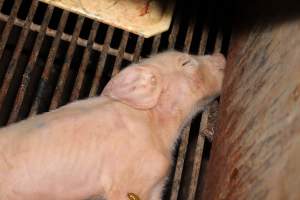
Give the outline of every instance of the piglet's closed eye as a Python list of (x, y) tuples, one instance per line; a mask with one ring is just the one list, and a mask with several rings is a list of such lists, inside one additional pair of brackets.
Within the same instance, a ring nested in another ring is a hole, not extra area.
[(162, 85), (161, 78), (158, 72), (151, 68), (140, 66), (133, 66), (127, 68), (123, 70), (111, 80), (109, 82), (101, 94), (119, 101), (135, 108), (140, 109), (148, 109), (152, 108), (156, 105), (160, 95), (162, 89)]

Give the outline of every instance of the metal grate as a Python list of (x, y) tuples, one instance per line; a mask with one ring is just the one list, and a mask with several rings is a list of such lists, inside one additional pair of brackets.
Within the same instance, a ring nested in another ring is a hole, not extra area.
[[(221, 51), (226, 54), (229, 42), (230, 32), (229, 20), (230, 6), (229, 2), (214, 0), (192, 0), (188, 1), (178, 0), (173, 20), (169, 31), (148, 39), (115, 28), (34, 0), (0, 0), (0, 30), (1, 34), (0, 45), (0, 127), (58, 107), (72, 101), (100, 94), (105, 85), (113, 74), (117, 73), (129, 63), (138, 61), (140, 57), (145, 57), (163, 50), (171, 48), (195, 54), (202, 54)], [(218, 102), (216, 101), (205, 110), (203, 114), (195, 118), (189, 127), (184, 130), (182, 140), (178, 143), (179, 149), (173, 154), (176, 161), (172, 175), (165, 191), (164, 198), (173, 200), (180, 199), (188, 200), (199, 199), (202, 191), (206, 163), (209, 157), (210, 142), (201, 135), (209, 135), (214, 129)]]

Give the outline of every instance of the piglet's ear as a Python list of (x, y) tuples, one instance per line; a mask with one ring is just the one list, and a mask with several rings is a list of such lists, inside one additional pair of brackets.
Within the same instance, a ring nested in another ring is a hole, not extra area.
[(162, 90), (162, 85), (161, 78), (158, 72), (153, 69), (148, 67), (137, 66), (133, 66), (127, 68), (123, 70), (109, 81), (102, 93), (102, 95), (105, 95), (122, 102), (128, 105), (138, 109), (149, 109), (153, 107), (157, 104), (160, 94)]

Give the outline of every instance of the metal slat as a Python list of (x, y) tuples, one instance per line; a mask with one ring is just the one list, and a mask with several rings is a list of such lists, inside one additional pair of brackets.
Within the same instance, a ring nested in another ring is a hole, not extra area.
[(137, 62), (140, 58), (140, 53), (141, 55), (142, 48), (144, 41), (144, 37), (140, 36), (138, 36), (138, 38), (135, 50), (133, 56), (133, 62)]
[(21, 52), (29, 32), (29, 27), (32, 22), (34, 14), (37, 8), (38, 2), (33, 0), (33, 4), (32, 4), (22, 30), (16, 46), (15, 51), (10, 62), (8, 66), (9, 71), (7, 71), (4, 77), (3, 83), (0, 90), (0, 110), (4, 109), (3, 108), (3, 104), (6, 96), (7, 96), (8, 90), (14, 75), (16, 72), (17, 64), (20, 58)]
[(92, 25), (92, 29), (89, 36), (87, 48), (85, 49), (81, 65), (80, 65), (77, 77), (76, 78), (75, 85), (74, 85), (70, 100), (71, 101), (73, 101), (79, 98), (80, 92), (83, 82), (86, 69), (89, 61), (90, 55), (92, 51), (92, 46), (94, 42), (99, 25), (100, 24), (94, 21)]
[(47, 9), (45, 16), (42, 23), (41, 31), (39, 32), (37, 37), (28, 63), (25, 69), (25, 73), (23, 75), (20, 87), (19, 88), (13, 108), (8, 123), (11, 123), (16, 121), (26, 92), (28, 92), (28, 89), (34, 69), (40, 50), (45, 36), (45, 31), (49, 23), (53, 13), (54, 7), (50, 5)]
[[(0, 44), (3, 46), (2, 55), (13, 26), (17, 26), (22, 28), (11, 60), (8, 66), (10, 70), (5, 73), (4, 80), (6, 91), (1, 88), (0, 99), (0, 110), (3, 103), (7, 103), (6, 95), (17, 72), (17, 65), (22, 55), (28, 53), (22, 51), (27, 36), (30, 31), (38, 33), (37, 39), (25, 70), (15, 103), (9, 119), (9, 123), (16, 121), (22, 112), (28, 105), (30, 93), (34, 93), (35, 97), (30, 112), (30, 116), (38, 114), (39, 112), (47, 110), (48, 103), (50, 103), (50, 109), (54, 109), (60, 106), (64, 97), (65, 89), (69, 90), (67, 82), (68, 78), (72, 76), (71, 63), (74, 58), (75, 49), (78, 47), (84, 47), (83, 56), (75, 80), (73, 88), (71, 88), (71, 95), (69, 100), (73, 101), (79, 98), (85, 88), (86, 80), (90, 75), (86, 68), (91, 67), (95, 72), (92, 80), (87, 81), (91, 86), (89, 93), (89, 97), (97, 95), (107, 78), (106, 73), (103, 77), (103, 70), (112, 70), (112, 75), (117, 74), (121, 68), (123, 60), (133, 62), (137, 62), (140, 58), (142, 52), (145, 39), (141, 36), (137, 36), (136, 45), (133, 40), (129, 40), (129, 33), (124, 30), (119, 48), (114, 48), (110, 46), (112, 40), (114, 40), (114, 27), (108, 26), (103, 44), (95, 42), (97, 30), (102, 31), (101, 27), (94, 20), (88, 39), (81, 38), (80, 33), (83, 26), (84, 17), (78, 16), (74, 31), (70, 34), (64, 32), (69, 14), (67, 11), (63, 11), (57, 30), (45, 26), (46, 16), (45, 16), (41, 25), (31, 22), (39, 1), (33, 0), (27, 18), (23, 20), (16, 17), (19, 7), (15, 1), (12, 11), (9, 16), (0, 12), (0, 20), (6, 22), (3, 31), (2, 39), (5, 43)], [(183, 44), (183, 52), (198, 51), (198, 55), (203, 55), (207, 50), (207, 42), (211, 43), (212, 32), (215, 32), (214, 24), (218, 20), (210, 20), (213, 16), (210, 14), (218, 4), (209, 2), (209, 6), (203, 6), (203, 1), (199, 2), (194, 0), (197, 6), (186, 6), (183, 0), (179, 0), (172, 24), (169, 31), (163, 34), (159, 34), (152, 38), (152, 45), (150, 48), (151, 55), (157, 53), (161, 47), (165, 49), (165, 43), (169, 49), (177, 48), (176, 44)], [(174, 200), (183, 198), (189, 200), (195, 199), (198, 186), (205, 137), (210, 137), (210, 127), (209, 117), (212, 111), (212, 105), (209, 105), (202, 115), (199, 133), (191, 136), (196, 137), (196, 141), (189, 144), (189, 138), (190, 126), (184, 129), (177, 159), (176, 159), (174, 175), (171, 179), (171, 191), (168, 199)], [(39, 54), (42, 41), (47, 36), (52, 37), (53, 41), (47, 58), (42, 58)], [(41, 76), (32, 77), (32, 72), (36, 71), (36, 62), (40, 59), (46, 63)], [(221, 52), (223, 41), (223, 33), (219, 31), (216, 38), (214, 48), (214, 52)], [(184, 16), (182, 11), (189, 7), (193, 10), (197, 10), (201, 9), (205, 15), (204, 17), (198, 17), (189, 11), (185, 13), (190, 16)], [(67, 48), (66, 55), (63, 63), (58, 56), (60, 45), (64, 48)], [(34, 80), (39, 80), (37, 92), (32, 90), (33, 86), (30, 80)], [(93, 50), (100, 52), (99, 59), (94, 61), (92, 54)], [(126, 45), (134, 46), (133, 53), (126, 52)], [(116, 57), (113, 66), (107, 66), (110, 62), (110, 56)], [(187, 30), (181, 29), (180, 24), (187, 24)], [(192, 44), (194, 39), (199, 40), (199, 46)], [(62, 62), (62, 64), (54, 65), (56, 58), (58, 63)], [(61, 65), (60, 72), (55, 69)], [(2, 5), (4, 1), (0, 1), (0, 8)], [(213, 12), (218, 17), (219, 13)], [(46, 15), (49, 15), (49, 11), (46, 11)], [(201, 39), (199, 32), (201, 30)], [(189, 180), (185, 177), (191, 177)]]
[(195, 16), (192, 16), (191, 21), (190, 19), (189, 24), (185, 40), (184, 45), (183, 51), (188, 53), (190, 50), (191, 45), (194, 33), (195, 25), (196, 25), (196, 21)]
[(182, 137), (179, 147), (179, 151), (177, 160), (175, 168), (175, 172), (172, 183), (172, 186), (170, 200), (177, 200), (178, 198), (178, 196), (180, 185), (183, 169), (185, 157), (186, 154), (189, 137), (190, 127), (191, 124), (190, 124), (183, 130)]
[(105, 64), (109, 48), (109, 46), (111, 42), (114, 31), (115, 30), (114, 27), (110, 26), (109, 27), (107, 31), (103, 47), (99, 60), (97, 66), (95, 74), (89, 96), (95, 96), (99, 87), (100, 81)]
[[(187, 200), (194, 200), (196, 195), (196, 191), (197, 189), (200, 172), (202, 156), (204, 145), (205, 138), (206, 136), (209, 140), (213, 140), (211, 133), (212, 134), (214, 134), (214, 131), (212, 130), (209, 131), (211, 134), (207, 134), (208, 127), (209, 121), (209, 116), (212, 115), (213, 110), (213, 106), (214, 104), (218, 104), (219, 103), (215, 101), (206, 107), (206, 108), (203, 112), (201, 117), (201, 121), (200, 128), (197, 141), (196, 151), (195, 156), (193, 160), (192, 173), (189, 189)], [(222, 46), (222, 42), (216, 42), (218, 41), (222, 41), (223, 37), (223, 35), (221, 31), (217, 33), (217, 36), (215, 46), (214, 48), (215, 52), (221, 52)]]
[(175, 20), (174, 20), (171, 32), (169, 36), (168, 43), (169, 41), (168, 45), (168, 49), (174, 49), (176, 41), (177, 36), (179, 32), (181, 17), (177, 12), (177, 15), (175, 15)]
[(129, 35), (129, 32), (125, 31), (123, 31), (123, 33), (121, 41), (119, 48), (119, 52), (116, 58), (116, 59), (113, 69), (112, 76), (116, 75), (120, 70), (121, 64), (125, 50), (127, 43)]
[(201, 36), (201, 41), (198, 50), (198, 54), (203, 55), (205, 54), (206, 46), (207, 48), (207, 43), (208, 39), (212, 24), (211, 22), (212, 22), (211, 18), (212, 18), (211, 14), (210, 14), (214, 8), (215, 2), (217, 0), (215, 0), (212, 2), (210, 1), (207, 8), (204, 8), (207, 14), (205, 15), (204, 19), (203, 30)]
[(41, 103), (41, 99), (45, 97), (45, 93), (49, 90), (50, 90), (49, 80), (51, 75), (51, 67), (53, 67), (53, 63), (55, 59), (60, 42), (61, 37), (69, 15), (69, 11), (63, 11), (62, 16), (60, 20), (60, 22), (58, 26), (57, 34), (55, 37), (49, 52), (48, 58), (46, 62), (45, 68), (44, 68), (42, 76), (40, 80), (38, 88), (37, 93), (30, 111), (30, 116), (37, 114), (40, 111), (38, 110)]
[(158, 52), (159, 47), (161, 40), (161, 34), (156, 36), (155, 36), (153, 40), (152, 47), (151, 55), (152, 54), (154, 54)]
[[(179, 152), (176, 164), (175, 172), (173, 177), (171, 193), (170, 200), (174, 200), (178, 198), (179, 192), (180, 184), (182, 177), (184, 162), (186, 155), (186, 151), (188, 144), (188, 138), (186, 141), (187, 135), (190, 133), (183, 131), (183, 138), (179, 146)], [(194, 184), (198, 185), (197, 183), (199, 176), (201, 164), (201, 159), (199, 160), (198, 154), (202, 154), (204, 146), (204, 139), (202, 135), (199, 134), (196, 148), (196, 152), (193, 164), (191, 180), (190, 181), (188, 191), (188, 195), (187, 199), (190, 200), (194, 199), (197, 188)], [(189, 25), (184, 45), (184, 51), (187, 52), (189, 51), (191, 43), (195, 25), (195, 19), (192, 18)], [(209, 32), (209, 28), (206, 26), (203, 27), (202, 37), (200, 41), (198, 55), (204, 55), (206, 49)], [(169, 38), (169, 48), (174, 47), (174, 41), (172, 36), (172, 31), (174, 34), (179, 33), (177, 29), (173, 27), (171, 34)], [(220, 48), (220, 42), (217, 42), (216, 50)], [(216, 41), (222, 40), (219, 36)], [(186, 129), (190, 130), (190, 124)], [(202, 117), (205, 117), (206, 113), (205, 115)], [(220, 34), (217, 35), (220, 36)]]
[[(87, 40), (82, 38), (78, 38), (76, 42), (76, 45), (84, 47), (87, 47)], [(56, 34), (57, 31), (50, 28), (47, 28), (46, 31), (46, 35), (51, 37), (55, 37), (57, 33)], [(72, 35), (64, 33), (61, 36), (61, 40), (63, 40), (67, 42), (71, 42), (72, 38)], [(30, 27), (31, 30), (36, 32), (40, 32), (42, 26), (32, 23)], [(23, 20), (16, 18), (13, 22), (15, 26), (23, 27), (25, 22)], [(95, 50), (101, 52), (103, 51), (103, 45), (101, 44), (94, 43), (93, 46), (93, 50)], [(107, 53), (108, 51), (108, 54), (116, 56), (118, 55), (118, 49), (116, 49), (109, 47)], [(132, 61), (133, 57), (133, 55), (129, 53), (125, 52), (124, 53), (124, 59), (129, 60), (127, 61)], [(7, 21), (9, 17), (9, 16), (0, 13), (0, 20)]]
[(10, 15), (7, 20), (7, 22), (5, 26), (4, 31), (2, 32), (0, 44), (0, 58), (2, 57), (6, 44), (8, 40), (9, 36), (14, 24), (14, 21), (17, 15), (19, 9), (22, 2), (23, 1), (14, 1), (14, 4)]
[[(203, 150), (204, 150), (204, 146), (205, 138), (200, 134), (200, 130), (199, 132), (196, 145), (195, 156), (193, 162), (190, 184), (188, 190), (188, 195), (186, 199), (189, 200), (194, 200), (195, 198), (197, 188), (201, 165)], [(204, 112), (203, 112), (201, 120), (201, 124), (200, 127), (203, 127), (208, 124), (202, 125), (203, 123), (204, 117), (208, 114)], [(201, 128), (200, 129), (201, 131)]]
[(214, 52), (220, 53), (222, 49), (223, 35), (222, 31), (220, 30), (217, 35), (216, 41), (215, 43)]
[(203, 55), (205, 52), (207, 42), (209, 33), (209, 27), (206, 25), (204, 25), (203, 30), (201, 37), (201, 41), (199, 47), (198, 54)]
[(72, 38), (68, 49), (67, 52), (64, 64), (61, 71), (58, 82), (56, 86), (55, 90), (50, 106), (50, 110), (52, 110), (56, 108), (60, 105), (60, 103), (64, 88), (67, 77), (69, 70), (71, 62), (76, 46), (76, 42), (78, 38), (83, 24), (84, 18), (83, 16), (79, 16), (77, 20)]
[[(171, 194), (170, 195), (170, 200), (177, 200), (179, 195), (179, 190), (182, 177), (183, 170), (188, 144), (189, 133), (191, 124), (189, 124), (185, 129), (182, 134), (182, 139), (179, 145), (179, 151), (177, 159), (176, 164), (174, 175), (172, 182)], [(175, 20), (169, 38), (169, 43), (168, 48), (174, 48), (176, 40), (179, 30), (179, 26), (181, 18), (179, 15)], [(195, 24), (193, 24), (193, 27), (189, 28), (185, 42), (186, 43), (184, 44), (189, 43), (189, 47), (184, 47), (184, 51), (187, 52), (189, 51), (193, 35), (191, 30), (195, 30), (194, 29)], [(192, 19), (191, 23), (195, 23), (192, 21), (195, 19)]]

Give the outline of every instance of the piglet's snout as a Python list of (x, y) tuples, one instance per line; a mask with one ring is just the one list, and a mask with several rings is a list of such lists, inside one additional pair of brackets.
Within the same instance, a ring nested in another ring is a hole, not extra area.
[(224, 70), (226, 66), (226, 60), (224, 56), (220, 53), (215, 53), (211, 55), (210, 58), (210, 62), (212, 62), (212, 64), (216, 67), (221, 70)]

